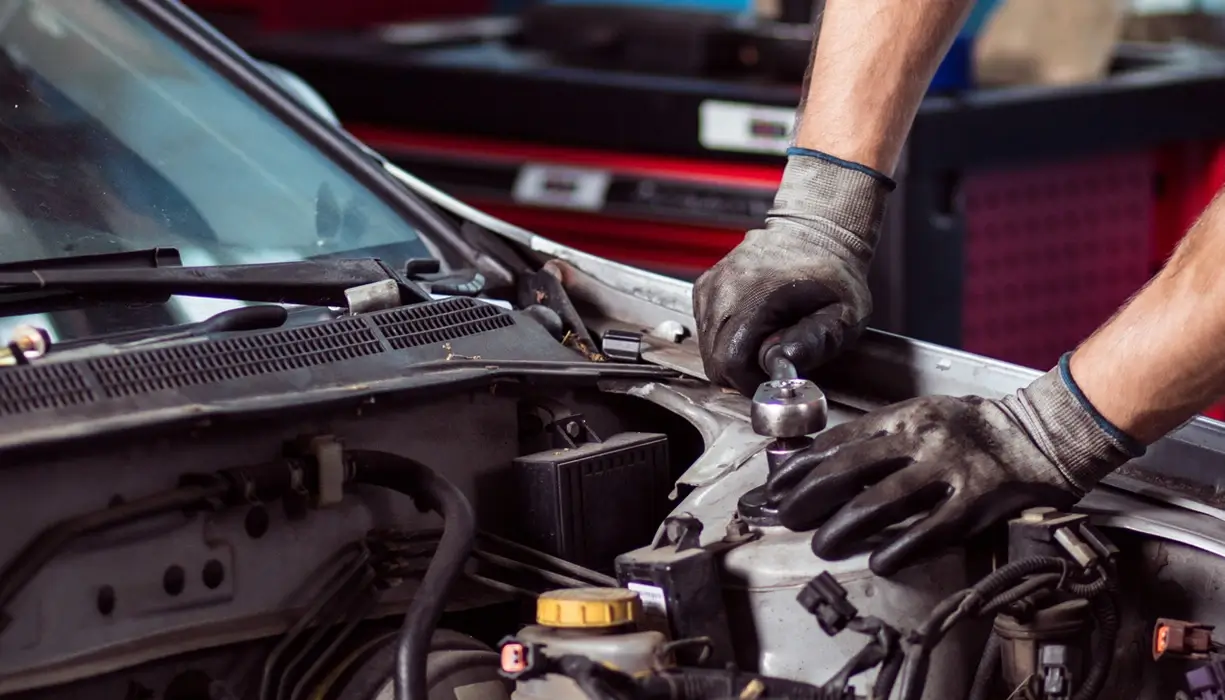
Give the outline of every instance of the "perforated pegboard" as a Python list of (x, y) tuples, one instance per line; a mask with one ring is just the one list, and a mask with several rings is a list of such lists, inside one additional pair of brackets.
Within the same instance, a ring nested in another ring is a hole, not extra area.
[(1053, 367), (1062, 353), (1074, 348), (1146, 282), (1150, 275), (1150, 240), (1153, 224), (1154, 160), (1148, 153), (1102, 157), (1071, 163), (967, 174), (963, 187), (966, 223), (965, 272), (962, 314), (962, 348), (973, 352), (1038, 369)]

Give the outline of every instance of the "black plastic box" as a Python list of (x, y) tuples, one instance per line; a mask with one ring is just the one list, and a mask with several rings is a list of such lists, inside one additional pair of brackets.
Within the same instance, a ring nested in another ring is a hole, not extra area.
[(514, 459), (512, 471), (516, 509), (512, 525), (507, 527), (507, 535), (528, 546), (593, 569), (610, 571), (617, 555), (649, 543), (666, 512), (671, 484), (667, 435), (650, 433), (622, 433), (602, 442), (540, 452)]

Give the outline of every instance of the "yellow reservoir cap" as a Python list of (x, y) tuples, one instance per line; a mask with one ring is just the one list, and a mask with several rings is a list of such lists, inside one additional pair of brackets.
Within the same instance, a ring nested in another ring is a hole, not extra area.
[(640, 602), (638, 594), (628, 589), (612, 588), (585, 588), (581, 589), (566, 589), (544, 593), (537, 600), (537, 624), (555, 628), (601, 628), (614, 627), (633, 622), (637, 619)]

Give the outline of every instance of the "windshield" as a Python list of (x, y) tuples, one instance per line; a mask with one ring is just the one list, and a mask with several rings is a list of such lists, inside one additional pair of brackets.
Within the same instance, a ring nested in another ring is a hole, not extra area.
[[(430, 255), (412, 227), (383, 201), (252, 98), (116, 0), (6, 0), (0, 3), (0, 262), (162, 247), (180, 248), (185, 265), (283, 261), (395, 246), (403, 259)], [(44, 320), (57, 338), (192, 321), (240, 304), (226, 301), (176, 298), (170, 304), (143, 308), (118, 307), (60, 314)], [(27, 319), (0, 318), (0, 334), (19, 321)]]

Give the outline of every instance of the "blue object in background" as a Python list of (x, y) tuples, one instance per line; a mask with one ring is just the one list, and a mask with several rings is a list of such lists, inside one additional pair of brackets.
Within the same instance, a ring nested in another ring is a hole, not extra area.
[(973, 88), (973, 49), (974, 37), (963, 34), (955, 39), (944, 59), (937, 69), (929, 86), (929, 91), (942, 92), (949, 92)]
[(975, 40), (983, 25), (1000, 0), (978, 0), (958, 37), (954, 40), (944, 60), (938, 68), (929, 87), (929, 91), (948, 92), (974, 88), (973, 63), (973, 48)]

